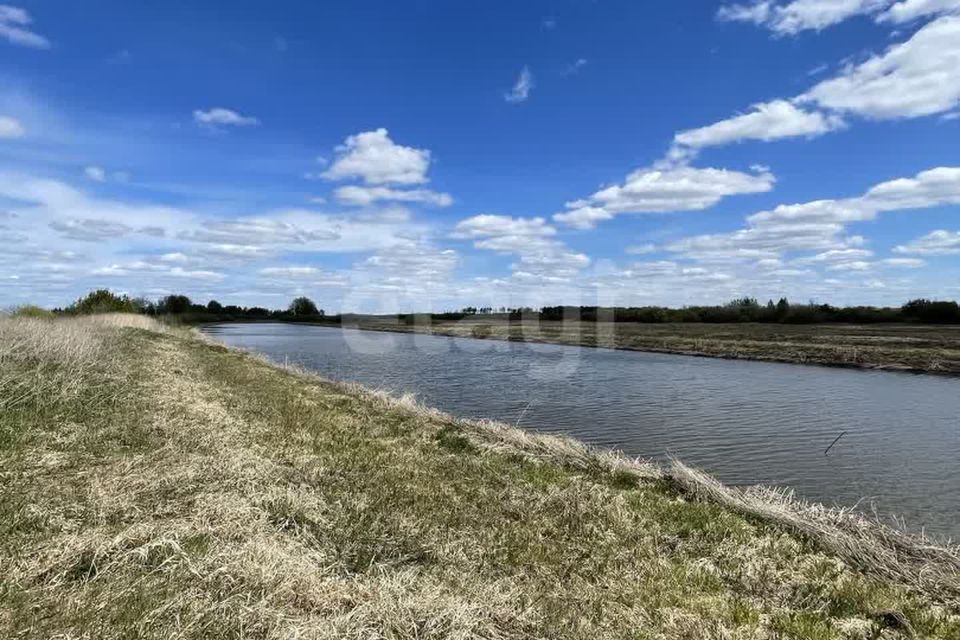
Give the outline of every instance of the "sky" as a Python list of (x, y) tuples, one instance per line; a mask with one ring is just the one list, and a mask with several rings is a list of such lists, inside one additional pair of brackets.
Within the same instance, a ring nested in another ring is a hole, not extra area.
[(328, 311), (399, 312), (491, 306), (716, 304), (741, 296), (843, 304), (897, 305), (914, 298), (960, 299), (960, 0), (649, 0), (536, 0), (472, 3), (445, 0), (255, 1), (133, 3), (122, 0), (17, 0), (0, 6), (0, 308), (29, 303), (61, 307), (96, 287), (151, 298), (182, 292), (199, 302), (285, 307), (294, 296), (307, 295)]

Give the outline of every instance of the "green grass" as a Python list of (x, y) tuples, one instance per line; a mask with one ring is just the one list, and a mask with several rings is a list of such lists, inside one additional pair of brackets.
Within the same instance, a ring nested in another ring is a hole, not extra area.
[[(960, 638), (960, 619), (952, 601), (854, 567), (813, 540), (693, 495), (660, 471), (591, 452), (577, 443), (528, 435), (503, 427), (460, 422), (414, 405), (274, 367), (248, 355), (206, 343), (186, 333), (89, 325), (90, 356), (102, 365), (82, 367), (52, 347), (41, 357), (10, 348), (0, 353), (6, 376), (62, 380), (65, 368), (83, 379), (51, 406), (32, 396), (8, 404), (0, 415), (0, 467), (4, 489), (0, 497), (0, 637), (150, 638), (907, 638), (895, 621), (903, 617), (920, 638)], [(17, 329), (48, 332), (47, 340), (76, 340), (71, 320)], [(0, 327), (1, 344), (13, 343), (16, 332)]]

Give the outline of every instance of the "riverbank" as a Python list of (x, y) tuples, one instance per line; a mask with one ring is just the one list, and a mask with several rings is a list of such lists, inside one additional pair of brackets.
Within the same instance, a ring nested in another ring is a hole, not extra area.
[(870, 325), (801, 325), (748, 323), (728, 324), (676, 323), (649, 324), (569, 321), (509, 321), (505, 318), (477, 316), (454, 322), (441, 321), (406, 323), (396, 317), (356, 317), (347, 327), (366, 330), (427, 333), (447, 336), (572, 345), (723, 358), (960, 376), (960, 326), (888, 324)]
[(0, 554), (6, 570), (0, 584), (0, 637), (524, 638), (898, 638), (954, 638), (960, 634), (960, 561), (956, 552), (886, 529), (859, 518), (794, 503), (777, 493), (728, 489), (679, 464), (666, 469), (591, 450), (571, 440), (534, 435), (501, 425), (461, 421), (403, 400), (319, 379), (130, 315), (66, 320), (0, 320)]

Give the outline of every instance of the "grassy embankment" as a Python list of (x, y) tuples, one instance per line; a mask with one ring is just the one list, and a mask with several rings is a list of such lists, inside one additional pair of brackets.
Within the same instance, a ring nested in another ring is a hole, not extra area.
[(350, 326), (370, 330), (429, 333), (452, 336), (574, 345), (702, 356), (943, 374), (960, 376), (960, 326), (888, 324), (874, 325), (803, 325), (746, 323), (734, 324), (666, 323), (660, 324), (530, 320), (509, 322), (506, 318), (477, 316), (454, 322), (434, 321), (409, 324), (396, 318), (359, 316)]
[(960, 638), (960, 560), (956, 549), (938, 547), (848, 515), (799, 504), (767, 490), (730, 490), (679, 464), (665, 469), (589, 449), (571, 440), (531, 435), (502, 425), (461, 422), (414, 404), (281, 368), (133, 315), (66, 320), (0, 319), (0, 635), (5, 638), (776, 638)]

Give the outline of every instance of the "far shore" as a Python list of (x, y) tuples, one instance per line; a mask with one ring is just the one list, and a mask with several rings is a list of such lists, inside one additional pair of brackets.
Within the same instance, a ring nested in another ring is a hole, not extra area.
[(453, 337), (567, 345), (726, 359), (748, 360), (949, 376), (960, 376), (960, 325), (855, 324), (818, 324), (806, 325), (743, 323), (732, 324), (599, 322), (567, 321), (509, 320), (504, 317), (479, 315), (456, 321), (408, 322), (397, 316), (357, 316), (345, 321), (297, 323), (372, 331), (427, 334)]

